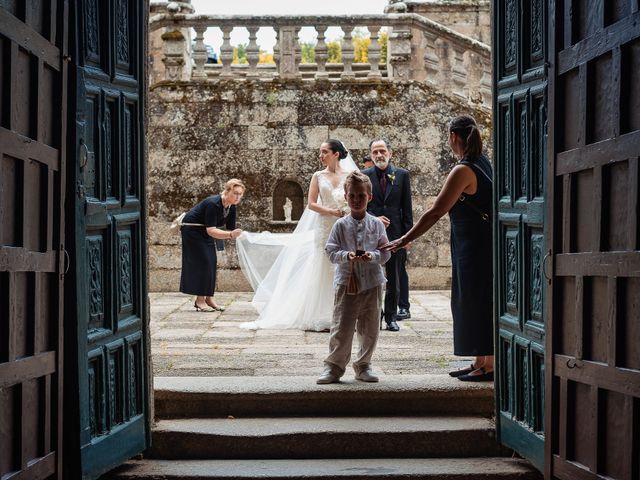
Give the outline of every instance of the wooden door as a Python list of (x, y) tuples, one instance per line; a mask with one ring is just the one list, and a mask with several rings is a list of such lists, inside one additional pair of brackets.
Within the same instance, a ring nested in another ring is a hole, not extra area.
[(147, 308), (144, 181), (145, 165), (144, 137), (145, 58), (147, 3), (130, 0), (79, 0), (73, 4), (74, 32), (74, 55), (77, 60), (74, 71), (75, 128), (73, 138), (75, 161), (69, 180), (70, 214), (74, 218), (67, 235), (75, 240), (74, 289), (68, 288), (69, 319), (74, 335), (69, 348), (74, 348), (75, 382), (69, 383), (77, 400), (75, 442), (80, 452), (78, 477), (94, 478), (144, 449), (147, 444), (148, 417), (147, 346), (146, 342)]
[(69, 263), (65, 256), (63, 202), (64, 203), (67, 69), (67, 2), (63, 0), (43, 1), (0, 1), (0, 478), (62, 478), (62, 447), (63, 341), (62, 308), (63, 274)]
[(546, 247), (544, 212), (546, 195), (544, 181), (545, 148), (547, 123), (546, 38), (546, 2), (542, 0), (496, 0), (493, 4), (494, 97), (494, 202), (496, 213), (494, 227), (495, 251), (494, 262), (496, 354), (496, 416), (498, 436), (501, 442), (517, 451), (542, 471), (544, 460), (544, 353), (546, 316), (544, 312), (545, 288), (543, 269)]
[(557, 0), (550, 3), (550, 111), (548, 212), (554, 257), (553, 284), (549, 306), (552, 321), (547, 328), (547, 410), (546, 478), (575, 479), (640, 479), (640, 283), (639, 186), (640, 126), (640, 17), (637, 0)]

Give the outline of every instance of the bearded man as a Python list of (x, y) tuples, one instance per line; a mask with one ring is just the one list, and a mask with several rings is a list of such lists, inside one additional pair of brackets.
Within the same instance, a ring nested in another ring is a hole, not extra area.
[[(375, 139), (369, 144), (370, 154), (374, 166), (363, 171), (371, 180), (373, 188), (373, 199), (369, 203), (367, 211), (371, 214), (378, 217), (385, 225), (387, 235), (390, 241), (402, 237), (413, 225), (410, 177), (408, 171), (391, 164), (392, 150), (389, 142), (383, 139)], [(387, 280), (383, 315), (388, 331), (400, 331), (396, 320), (403, 319), (397, 316), (398, 301), (400, 297), (401, 277), (406, 259), (406, 249), (401, 249), (391, 255), (390, 259), (385, 265)]]

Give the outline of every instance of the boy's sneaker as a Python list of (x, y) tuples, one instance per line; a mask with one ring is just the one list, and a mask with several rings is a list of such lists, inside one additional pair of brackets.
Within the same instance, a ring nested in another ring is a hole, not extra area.
[(356, 374), (355, 378), (360, 381), (374, 383), (379, 381), (378, 376), (374, 375), (371, 369), (372, 368), (368, 366), (361, 369), (354, 367)]
[(325, 384), (338, 383), (340, 380), (340, 375), (336, 374), (332, 369), (327, 367), (322, 374), (316, 381), (317, 384)]

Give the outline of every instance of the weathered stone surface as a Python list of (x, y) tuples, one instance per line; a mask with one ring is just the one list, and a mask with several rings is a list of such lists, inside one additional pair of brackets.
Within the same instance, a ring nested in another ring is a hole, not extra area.
[[(193, 307), (193, 296), (175, 293), (150, 293), (151, 331), (151, 344), (155, 376), (214, 376), (237, 375), (264, 376), (301, 375), (313, 378), (321, 373), (328, 350), (329, 333), (294, 330), (247, 330), (239, 328), (239, 323), (256, 320), (258, 313), (250, 302), (252, 294), (221, 292), (214, 295), (218, 304), (227, 308), (224, 312), (196, 312)], [(373, 362), (375, 370), (388, 379), (401, 375), (430, 373), (445, 374), (450, 370), (470, 363), (467, 358), (455, 357), (452, 353), (452, 323), (449, 292), (445, 290), (432, 291), (411, 291), (410, 296), (412, 318), (401, 322), (399, 332), (381, 331)], [(427, 284), (448, 282), (450, 267), (437, 267), (429, 269), (416, 269), (416, 276)], [(354, 373), (350, 368), (344, 380), (350, 382)], [(449, 382), (451, 388), (462, 387), (461, 382)], [(230, 276), (226, 270), (221, 277), (223, 281)], [(440, 277), (433, 278), (439, 272)]]
[[(202, 84), (180, 83), (152, 87), (149, 100), (149, 209), (150, 291), (174, 291), (178, 289), (181, 253), (179, 236), (168, 234), (168, 226), (176, 216), (210, 195), (219, 193), (227, 178), (238, 177), (247, 183), (247, 192), (239, 208), (239, 226), (247, 231), (293, 231), (294, 223), (274, 222), (282, 212), (273, 212), (274, 196), (279, 182), (286, 180), (299, 184), (305, 204), (312, 173), (321, 168), (317, 153), (320, 145), (327, 137), (342, 139), (358, 164), (367, 152), (370, 139), (384, 138), (391, 142), (394, 153), (393, 163), (411, 171), (415, 220), (431, 205), (456, 160), (448, 147), (447, 120), (461, 113), (472, 113), (482, 126), (484, 139), (489, 141), (490, 111), (476, 105), (471, 106), (455, 95), (447, 95), (424, 83), (396, 80), (392, 82), (285, 82), (219, 81)], [(448, 221), (445, 217), (426, 235), (414, 243), (408, 259), (411, 288), (445, 288), (450, 284), (448, 251), (449, 236)], [(228, 241), (226, 259), (219, 260), (218, 289), (236, 291), (250, 289), (239, 269), (233, 243)]]
[(436, 459), (406, 458), (399, 461), (395, 459), (377, 459), (269, 460), (183, 460), (178, 462), (169, 460), (130, 460), (106, 477), (105, 480), (204, 480), (225, 479), (229, 480), (250, 479), (295, 479), (316, 480), (320, 479), (363, 480), (368, 479), (441, 480), (539, 480), (543, 477), (524, 460), (515, 458), (480, 457), (465, 459), (438, 458)]
[[(478, 416), (376, 417), (364, 417), (240, 418), (189, 418), (158, 421), (153, 430), (152, 448), (146, 452), (146, 458), (171, 459), (235, 459), (352, 458), (380, 458), (396, 455), (402, 458), (411, 457), (480, 457), (508, 455), (510, 451), (502, 447), (495, 441), (495, 426), (492, 420)], [(336, 395), (336, 401), (342, 400)]]
[(490, 2), (486, 0), (457, 0), (453, 1), (441, 0), (403, 0), (400, 7), (398, 1), (391, 1), (385, 12), (399, 12), (417, 13), (446, 26), (462, 34), (487, 44), (491, 44), (491, 19)]

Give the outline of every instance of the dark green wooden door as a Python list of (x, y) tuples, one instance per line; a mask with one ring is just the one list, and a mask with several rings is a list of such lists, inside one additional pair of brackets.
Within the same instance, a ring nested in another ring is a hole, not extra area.
[(144, 198), (143, 104), (145, 87), (144, 52), (147, 2), (128, 0), (78, 0), (73, 6), (75, 49), (75, 134), (71, 144), (75, 146), (75, 168), (69, 181), (70, 199), (74, 200), (75, 286), (68, 304), (74, 307), (76, 337), (70, 342), (77, 353), (77, 398), (79, 466), (83, 478), (94, 478), (144, 449), (147, 444), (147, 385), (146, 340), (147, 309)]
[(495, 180), (494, 184), (495, 224), (495, 307), (497, 368), (496, 401), (498, 435), (502, 443), (514, 449), (542, 470), (544, 463), (544, 365), (545, 317), (543, 308), (545, 284), (543, 265), (547, 250), (544, 217), (545, 198), (544, 179), (546, 124), (546, 0), (497, 0), (493, 3), (494, 39), (494, 155)]
[(547, 360), (546, 479), (580, 479), (637, 480), (640, 476), (640, 7), (638, 0), (557, 0), (550, 3), (550, 23), (554, 28), (550, 35), (549, 106), (548, 218), (553, 227), (551, 236), (554, 256), (553, 283), (547, 304), (552, 316), (547, 325)]

